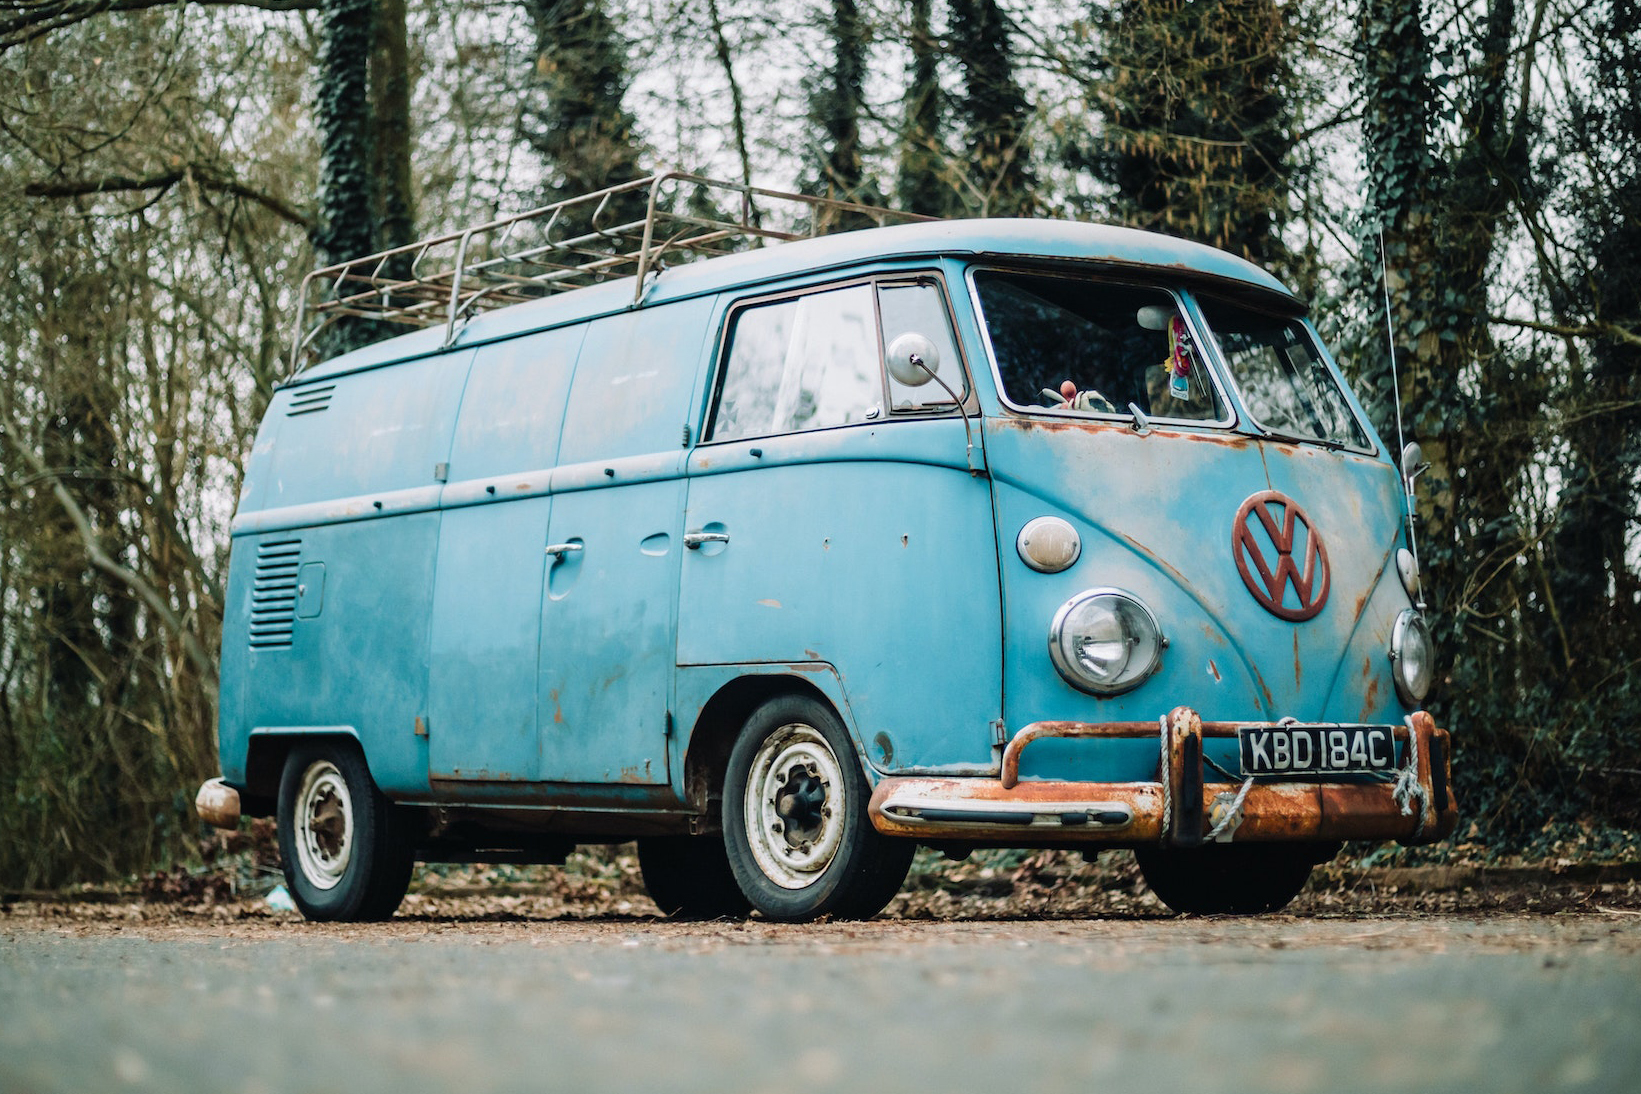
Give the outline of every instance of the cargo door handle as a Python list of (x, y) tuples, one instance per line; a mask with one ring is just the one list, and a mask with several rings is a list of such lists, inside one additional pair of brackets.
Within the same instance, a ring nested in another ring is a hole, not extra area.
[(704, 543), (728, 543), (730, 538), (728, 532), (711, 532), (700, 531), (685, 533), (683, 540), (685, 547), (691, 550), (698, 550)]
[(568, 542), (570, 543), (552, 544), (546, 546), (545, 553), (561, 560), (568, 553), (581, 552), (584, 548), (583, 544), (578, 542)]

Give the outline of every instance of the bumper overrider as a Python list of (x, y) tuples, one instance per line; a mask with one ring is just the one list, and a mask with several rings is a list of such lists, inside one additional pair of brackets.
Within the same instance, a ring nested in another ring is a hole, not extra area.
[[(1204, 763), (1203, 739), (1234, 738), (1249, 722), (1203, 722), (1195, 710), (1180, 706), (1157, 722), (1037, 722), (1018, 730), (1003, 751), (1000, 778), (885, 777), (879, 781), (869, 805), (872, 822), (881, 833), (930, 840), (1021, 845), (1066, 844), (1197, 846), (1205, 842), (1395, 840), (1408, 844), (1434, 843), (1450, 834), (1457, 824), (1457, 806), (1452, 791), (1449, 737), (1426, 712), (1415, 713), (1394, 729), (1403, 765), (1387, 778), (1340, 777), (1337, 781), (1240, 780), (1233, 782)], [(1033, 742), (1046, 738), (1155, 739), (1160, 746), (1156, 781), (1113, 783), (1019, 780), (1020, 755)]]

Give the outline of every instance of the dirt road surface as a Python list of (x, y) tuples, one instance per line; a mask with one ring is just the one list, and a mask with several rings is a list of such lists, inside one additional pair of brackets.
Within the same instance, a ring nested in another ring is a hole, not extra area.
[(640, 897), (584, 918), (542, 894), (421, 893), (385, 925), (316, 926), (249, 901), (202, 905), (14, 901), (0, 908), (0, 1092), (245, 1092), (608, 1091), (803, 1094), (810, 1092), (1037, 1091), (1613, 1091), (1641, 1091), (1641, 918), (1635, 884), (1562, 886), (1559, 896), (1389, 885), (1379, 879), (1306, 895), (1294, 913), (1247, 919), (1174, 917), (1140, 895), (1094, 911), (1016, 906), (966, 906), (953, 918), (913, 894), (870, 923), (783, 926), (756, 921), (683, 924), (657, 920)]

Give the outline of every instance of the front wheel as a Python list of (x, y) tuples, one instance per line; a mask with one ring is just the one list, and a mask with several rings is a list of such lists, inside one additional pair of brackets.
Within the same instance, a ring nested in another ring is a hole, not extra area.
[(323, 742), (297, 745), (287, 757), (280, 784), (277, 814), (279, 842), (288, 891), (305, 918), (318, 921), (380, 920), (390, 918), (406, 893), (414, 862), (404, 811), (387, 801), (373, 782), (362, 754), (350, 743)]
[(1313, 844), (1273, 843), (1211, 843), (1195, 848), (1139, 848), (1134, 852), (1141, 872), (1152, 892), (1174, 912), (1195, 914), (1259, 914), (1281, 910), (1302, 890), (1316, 863), (1332, 856)]
[(723, 800), (723, 830), (729, 864), (750, 905), (770, 920), (805, 921), (824, 916), (860, 920), (877, 914), (898, 891), (910, 867), (915, 843), (882, 836), (871, 824), (866, 810), (871, 792), (843, 724), (827, 706), (809, 697), (787, 696), (768, 701), (750, 716), (729, 756)]

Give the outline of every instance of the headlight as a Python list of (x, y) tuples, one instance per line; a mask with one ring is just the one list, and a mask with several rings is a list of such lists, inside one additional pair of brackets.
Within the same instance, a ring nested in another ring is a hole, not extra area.
[(1422, 702), (1430, 690), (1434, 668), (1434, 644), (1430, 629), (1419, 613), (1412, 609), (1406, 609), (1398, 616), (1393, 630), (1390, 653), (1396, 691), (1406, 705), (1416, 706)]
[(1056, 668), (1068, 682), (1079, 689), (1096, 694), (1116, 694), (1136, 686), (1156, 669), (1164, 642), (1152, 613), (1136, 598), (1115, 589), (1086, 590), (1063, 605), (1055, 615), (1049, 637), (1050, 656)]

